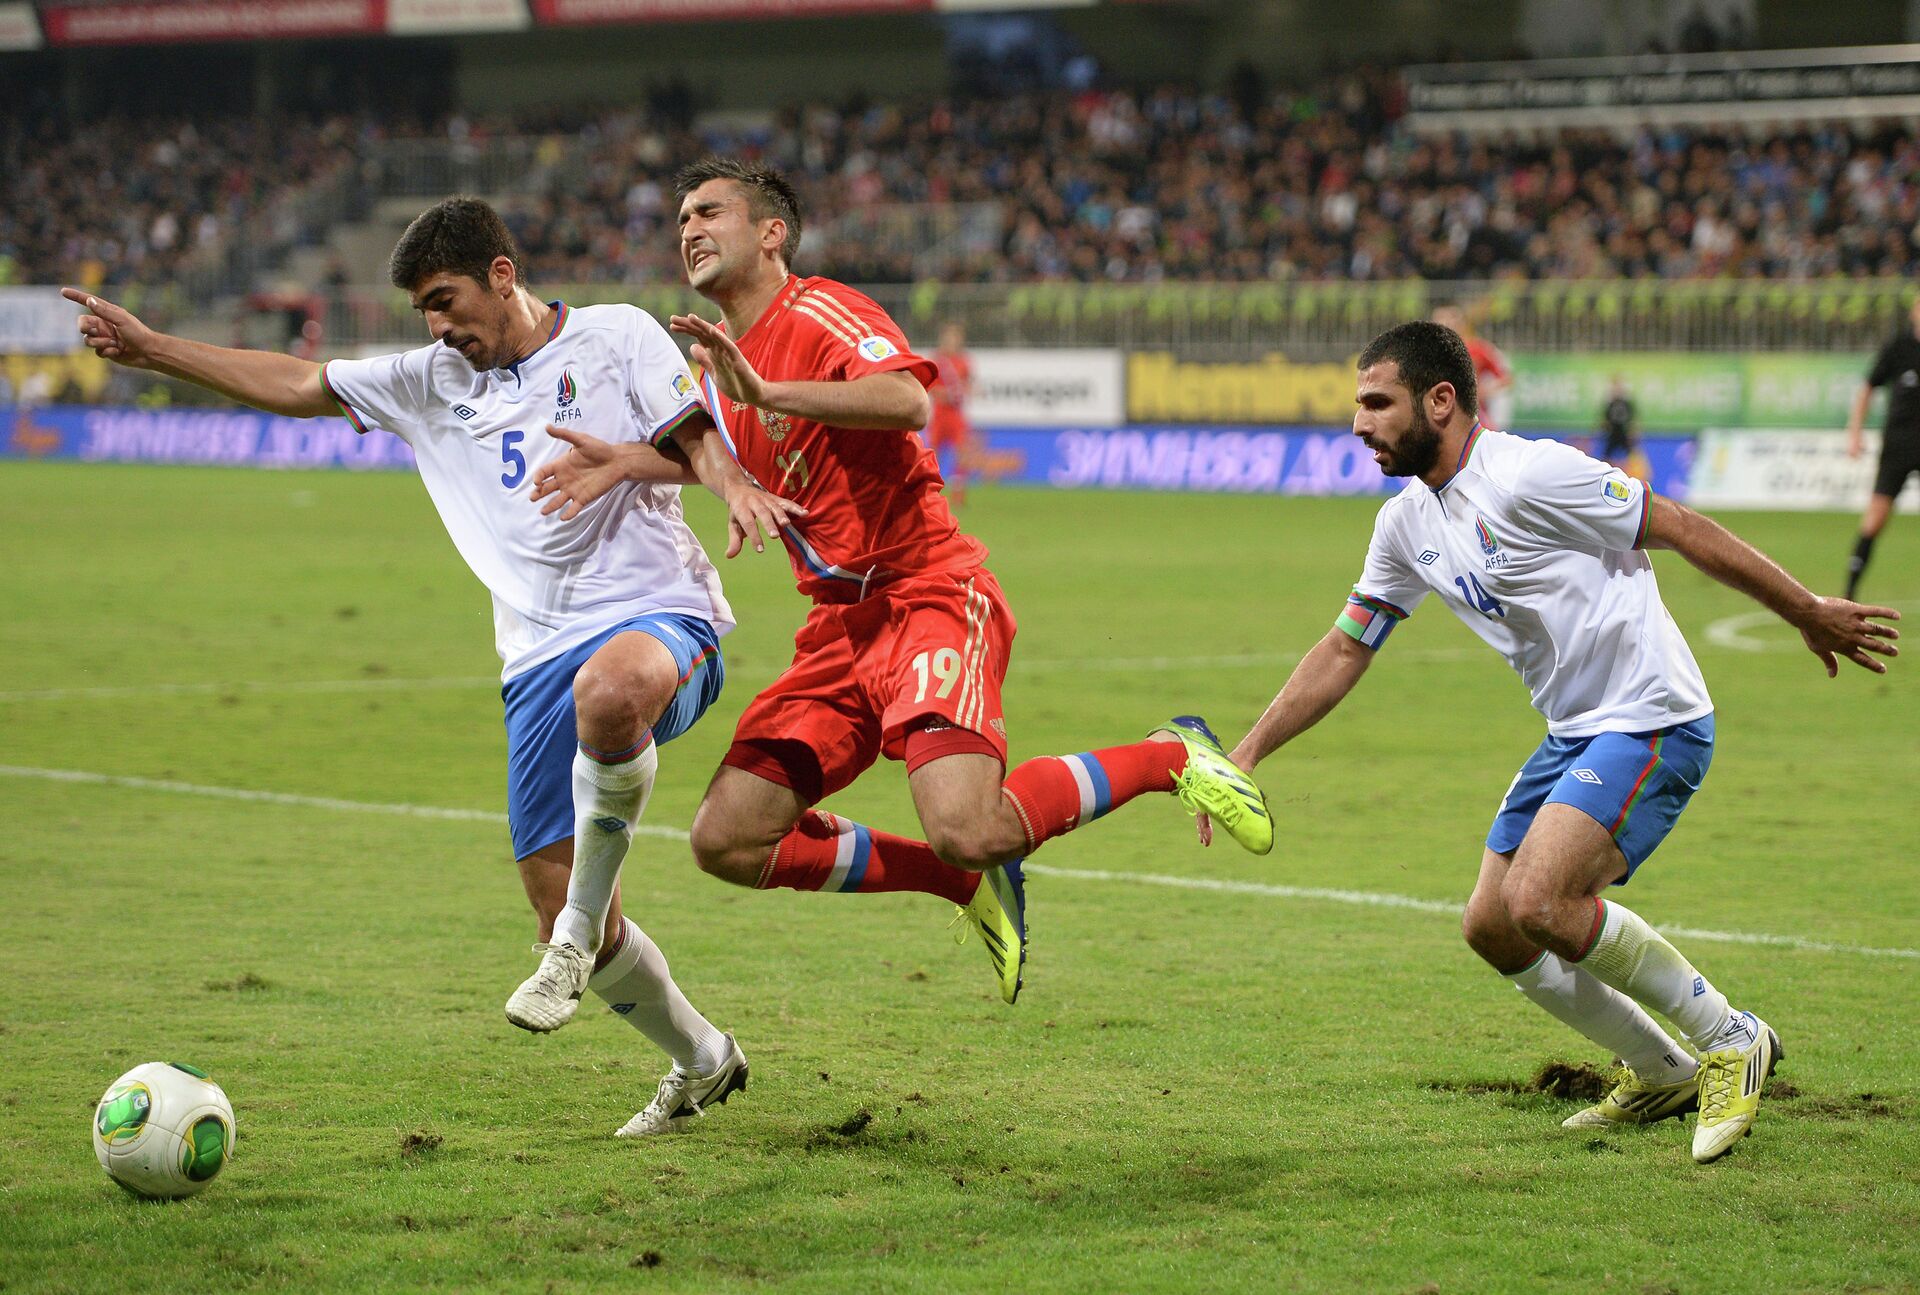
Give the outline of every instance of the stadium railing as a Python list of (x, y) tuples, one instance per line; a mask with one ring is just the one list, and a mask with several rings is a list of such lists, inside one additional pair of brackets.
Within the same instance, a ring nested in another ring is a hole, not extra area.
[[(1108, 347), (1257, 355), (1272, 350), (1332, 356), (1350, 354), (1377, 332), (1406, 319), (1424, 317), (1439, 303), (1459, 304), (1501, 346), (1531, 350), (1870, 350), (1901, 325), (1917, 288), (1906, 280), (1853, 280), (1826, 282), (1632, 280), (1579, 282), (1368, 282), (1088, 284), (889, 284), (864, 287), (915, 339), (930, 342), (939, 323), (960, 323), (973, 346)], [(384, 287), (346, 289), (349, 308), (328, 323), (328, 343), (337, 348), (409, 343), (419, 338), (419, 322), (402, 295)], [(680, 284), (559, 285), (540, 281), (535, 273), (534, 287), (575, 305), (627, 301), (659, 316), (712, 307)]]

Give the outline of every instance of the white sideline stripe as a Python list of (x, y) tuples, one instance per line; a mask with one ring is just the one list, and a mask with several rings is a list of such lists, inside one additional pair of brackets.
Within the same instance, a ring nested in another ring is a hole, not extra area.
[[(375, 691), (450, 690), (485, 687), (497, 689), (502, 681), (497, 676), (390, 678), (291, 681), (187, 682), (132, 685), (64, 687), (0, 692), (0, 703), (15, 702), (238, 694), (331, 694)], [(1277, 666), (1294, 664), (1303, 656), (1299, 651), (1223, 655), (1014, 659), (1011, 667), (1016, 671), (1075, 670), (1165, 670)], [(1412, 650), (1394, 653), (1397, 660), (1452, 660), (1483, 656), (1476, 648)]]
[[(0, 776), (89, 785), (97, 785), (346, 812), (382, 814), (417, 818), (506, 824), (506, 816), (500, 812), (391, 803), (365, 802), (70, 770), (0, 765)], [(1328, 902), (1458, 916), (1461, 905), (1389, 893), (1291, 886), (1200, 877), (1061, 868), (1029, 863), (1024, 869), (1029, 875), (1086, 881), (1099, 881), (1199, 891)], [(1662, 930), (1687, 939), (1858, 956), (1920, 960), (1920, 949), (1871, 947), (1772, 934), (1721, 931), (1665, 925)], [(635, 834), (686, 841), (686, 831), (662, 825), (638, 824)]]
[(389, 691), (462, 689), (483, 686), (499, 687), (498, 676), (477, 677), (384, 678), (335, 680), (162, 683), (139, 685), (76, 687), (0, 692), (0, 702), (160, 696), (220, 695), (230, 693), (302, 693), (313, 694)]
[[(1027, 874), (1085, 880), (1122, 882), (1165, 887), (1392, 908), (1456, 916), (1463, 912), (1462, 905), (1389, 893), (1301, 887), (1197, 877), (1071, 869), (1028, 863), (1023, 867)], [(1660, 924), (1661, 932), (1698, 941), (1786, 948), (1807, 951), (1920, 960), (1920, 949), (1861, 946), (1772, 934), (1721, 931)]]
[[(236, 801), (273, 804), (344, 812), (378, 814), (448, 821), (483, 822), (504, 825), (508, 822), (506, 814), (496, 811), (356, 801), (241, 788), (202, 785), (176, 781), (103, 774), (84, 771), (0, 765), (0, 776), (191, 795)], [(642, 823), (634, 827), (635, 834), (687, 841), (688, 837), (684, 830)]]

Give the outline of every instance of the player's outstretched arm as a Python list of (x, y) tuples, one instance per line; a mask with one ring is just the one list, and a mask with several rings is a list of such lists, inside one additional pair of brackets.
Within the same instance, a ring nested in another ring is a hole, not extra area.
[(805, 507), (760, 488), (743, 470), (709, 417), (695, 416), (675, 428), (671, 436), (678, 450), (686, 456), (695, 477), (726, 504), (729, 520), (727, 558), (736, 557), (749, 542), (756, 552), (764, 552), (767, 540), (777, 541), (782, 526), (808, 515)]
[[(1268, 755), (1324, 719), (1357, 684), (1374, 657), (1374, 649), (1360, 643), (1339, 628), (1332, 629), (1301, 660), (1261, 717), (1228, 755), (1231, 760), (1249, 774)], [(1204, 814), (1195, 823), (1202, 844), (1211, 844), (1212, 828)]]
[(697, 479), (684, 461), (669, 457), (641, 442), (612, 443), (578, 430), (547, 425), (547, 435), (571, 447), (568, 451), (536, 468), (530, 493), (532, 499), (545, 501), (540, 511), (545, 516), (564, 509), (562, 521), (570, 520), (623, 482), (691, 484)]
[(695, 315), (675, 315), (670, 320), (671, 329), (695, 339), (690, 356), (708, 371), (725, 395), (744, 404), (841, 428), (871, 430), (916, 430), (925, 426), (931, 415), (931, 401), (920, 381), (905, 371), (869, 374), (849, 381), (812, 381), (768, 382), (757, 373), (733, 339), (717, 326)]
[(1876, 657), (1897, 657), (1898, 629), (1878, 622), (1901, 619), (1898, 611), (1889, 607), (1858, 604), (1842, 598), (1817, 596), (1766, 555), (1713, 520), (1671, 500), (1657, 496), (1652, 498), (1644, 547), (1673, 550), (1710, 577), (1755, 599), (1800, 631), (1808, 648), (1825, 663), (1829, 678), (1838, 674), (1838, 659), (1843, 657), (1875, 673), (1886, 673), (1887, 666)]
[(296, 417), (316, 417), (339, 412), (321, 380), (321, 365), (282, 354), (218, 347), (154, 331), (123, 307), (82, 290), (64, 287), (63, 296), (87, 309), (77, 322), (85, 344), (104, 358), (127, 367), (157, 372), (199, 385), (262, 411)]

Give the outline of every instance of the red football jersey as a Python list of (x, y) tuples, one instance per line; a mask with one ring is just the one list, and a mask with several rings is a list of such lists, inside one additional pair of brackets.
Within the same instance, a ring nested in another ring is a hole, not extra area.
[(1503, 354), (1498, 347), (1478, 336), (1467, 343), (1467, 348), (1476, 372), (1477, 379), (1484, 383), (1489, 379), (1502, 383), (1512, 380), (1512, 371)]
[[(936, 456), (915, 432), (849, 429), (762, 410), (729, 400), (704, 373), (700, 380), (709, 407), (743, 468), (765, 489), (805, 506), (809, 515), (783, 531), (800, 591), (821, 601), (846, 601), (897, 575), (963, 570), (983, 564), (987, 548), (959, 529), (945, 498)], [(792, 276), (767, 310), (736, 341), (756, 372), (769, 381), (846, 381), (881, 372), (906, 371), (927, 387), (936, 379), (936, 365), (913, 352), (893, 320), (871, 299), (833, 280)]]

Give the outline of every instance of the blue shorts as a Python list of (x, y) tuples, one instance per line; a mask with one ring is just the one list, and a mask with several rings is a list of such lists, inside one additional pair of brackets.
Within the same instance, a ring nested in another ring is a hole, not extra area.
[(1708, 771), (1714, 746), (1714, 717), (1710, 714), (1675, 727), (1644, 733), (1607, 733), (1572, 739), (1549, 735), (1519, 771), (1497, 813), (1486, 843), (1490, 851), (1505, 854), (1518, 848), (1543, 804), (1558, 803), (1578, 808), (1610, 831), (1629, 869), (1616, 884), (1623, 884), (1664, 839)]
[(571, 780), (577, 737), (572, 684), (577, 673), (602, 646), (619, 633), (637, 631), (652, 635), (672, 652), (680, 677), (676, 697), (653, 727), (654, 741), (663, 744), (685, 732), (720, 695), (725, 673), (716, 633), (707, 621), (688, 615), (655, 612), (616, 624), (558, 657), (538, 665), (506, 682), (502, 688), (509, 748), (508, 809), (512, 841), (516, 860), (574, 835), (575, 825)]

